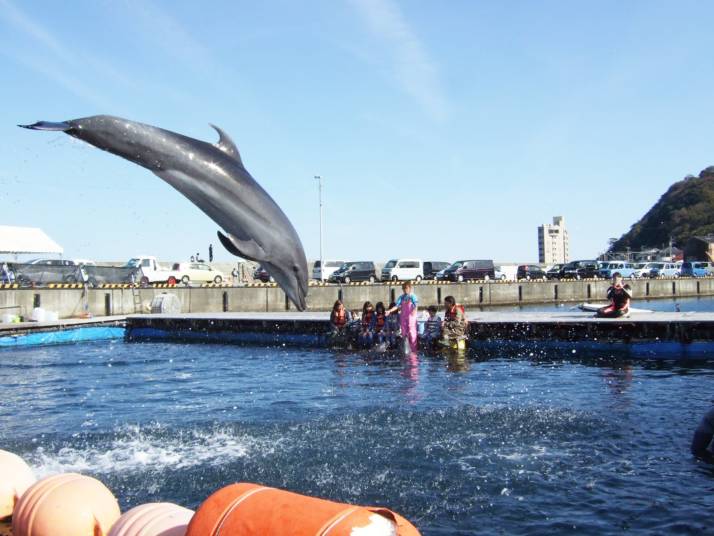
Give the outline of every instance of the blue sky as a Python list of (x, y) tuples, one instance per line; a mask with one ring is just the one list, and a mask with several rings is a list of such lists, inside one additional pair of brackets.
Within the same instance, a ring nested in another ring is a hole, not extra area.
[(208, 122), (225, 128), (239, 146), (246, 167), (280, 205), (296, 227), (310, 259), (319, 256), (316, 174), (325, 178), (326, 257), (383, 260), (399, 255), (446, 260), (469, 257), (521, 261), (537, 261), (537, 226), (563, 214), (571, 234), (571, 257), (591, 257), (603, 250), (609, 237), (619, 236), (647, 211), (672, 182), (714, 164), (713, 106), (714, 68), (714, 2), (400, 2), (395, 0), (231, 2), (90, 1), (54, 2), (0, 0), (0, 65), (3, 73), (0, 132), (0, 224), (40, 226), (65, 248), (65, 256), (120, 261), (140, 252), (168, 260), (184, 259), (213, 242), (217, 260), (233, 259), (217, 242), (214, 223), (177, 192), (148, 171), (61, 134), (24, 131), (14, 125), (39, 120), (62, 120), (104, 113), (121, 116), (207, 140), (217, 139)]

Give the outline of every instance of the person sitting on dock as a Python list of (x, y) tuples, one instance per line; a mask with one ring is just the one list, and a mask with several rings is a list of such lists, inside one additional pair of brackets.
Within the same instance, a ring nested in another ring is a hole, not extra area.
[(363, 305), (361, 324), (361, 329), (358, 338), (359, 347), (368, 348), (372, 345), (373, 339), (373, 333), (372, 329), (374, 317), (374, 309), (370, 301), (366, 301)]
[(334, 333), (342, 333), (347, 329), (347, 325), (352, 321), (352, 313), (347, 309), (345, 307), (341, 300), (337, 300), (332, 307), (332, 311), (330, 314), (330, 327)]
[(710, 448), (714, 439), (714, 407), (712, 407), (703, 418), (694, 434), (691, 446), (691, 451), (694, 456), (709, 463), (714, 463), (714, 451)]
[[(387, 316), (387, 322), (385, 331), (385, 335), (389, 348), (397, 348), (398, 339), (401, 338), (399, 313), (395, 313)], [(391, 310), (396, 308), (396, 302), (390, 302), (388, 309)]]
[(350, 338), (350, 329), (349, 325), (352, 320), (352, 314), (348, 308), (347, 310), (341, 300), (337, 300), (332, 307), (332, 311), (330, 314), (330, 336), (334, 343), (339, 346), (349, 346)]
[(432, 305), (427, 310), (429, 315), (426, 321), (425, 320), (424, 332), (422, 336), (423, 344), (426, 348), (433, 347), (436, 342), (441, 338), (442, 326), (442, 319), (437, 313), (437, 307)]
[(375, 344), (383, 344), (386, 340), (387, 317), (384, 303), (380, 301), (376, 305), (371, 328)]
[(612, 277), (612, 284), (607, 291), (607, 299), (610, 300), (610, 304), (597, 310), (596, 316), (602, 318), (615, 318), (629, 315), (630, 302), (632, 297), (632, 291), (630, 285), (626, 284), (623, 286), (622, 281), (622, 277), (619, 272), (615, 272)]
[(466, 338), (466, 332), (467, 324), (464, 307), (456, 302), (454, 296), (447, 296), (444, 300), (445, 309), (444, 320), (442, 324), (442, 336), (440, 343), (445, 346), (451, 346), (455, 343)]

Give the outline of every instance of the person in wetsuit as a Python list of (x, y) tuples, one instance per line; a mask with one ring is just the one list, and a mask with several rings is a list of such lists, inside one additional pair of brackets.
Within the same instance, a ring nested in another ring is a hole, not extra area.
[(691, 447), (691, 451), (694, 456), (709, 463), (714, 463), (714, 452), (708, 448), (714, 438), (714, 407), (712, 407), (703, 418), (694, 433)]
[(631, 287), (627, 284), (623, 286), (622, 281), (622, 277), (619, 272), (615, 272), (612, 277), (612, 284), (607, 291), (607, 299), (610, 300), (610, 304), (597, 310), (596, 316), (602, 318), (615, 318), (624, 316), (629, 313), (630, 302), (632, 297), (632, 292)]

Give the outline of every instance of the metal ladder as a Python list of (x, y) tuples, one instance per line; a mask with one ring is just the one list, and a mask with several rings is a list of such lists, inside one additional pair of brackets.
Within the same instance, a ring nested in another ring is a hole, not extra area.
[(140, 293), (137, 287), (132, 286), (131, 289), (133, 298), (134, 312), (139, 314), (143, 313), (142, 306), (142, 301)]

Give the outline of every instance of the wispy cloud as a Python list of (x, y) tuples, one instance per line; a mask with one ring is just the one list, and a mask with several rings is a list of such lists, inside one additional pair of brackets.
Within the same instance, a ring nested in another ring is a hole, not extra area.
[(391, 67), (392, 73), (404, 91), (420, 104), (431, 117), (440, 121), (446, 119), (449, 113), (449, 106), (443, 91), (437, 68), (431, 59), (425, 47), (408, 22), (397, 4), (391, 0), (350, 0), (356, 9), (374, 35), (388, 45), (391, 58)]
[(30, 17), (8, 0), (0, 0), (0, 20), (4, 20), (9, 26), (28, 37), (40, 47), (43, 53), (39, 56), (30, 54), (24, 46), (21, 52), (12, 52), (6, 49), (2, 51), (4, 55), (41, 74), (80, 98), (100, 107), (106, 107), (108, 103), (101, 95), (81, 81), (87, 76), (75, 76), (72, 71), (81, 70), (83, 74), (89, 69), (111, 79), (115, 82), (127, 83), (126, 78), (115, 70), (103, 62), (85, 53), (79, 54), (67, 47), (42, 25)]
[(194, 37), (193, 33), (179, 20), (168, 11), (148, 0), (128, 0), (125, 4), (125, 11), (130, 13), (129, 24), (133, 24), (141, 33), (147, 39), (157, 48), (161, 50), (174, 61), (180, 60), (185, 68), (201, 72), (210, 72), (214, 74), (225, 74), (223, 66), (214, 59), (215, 55), (201, 41)]

